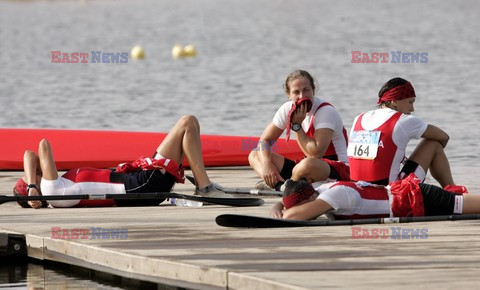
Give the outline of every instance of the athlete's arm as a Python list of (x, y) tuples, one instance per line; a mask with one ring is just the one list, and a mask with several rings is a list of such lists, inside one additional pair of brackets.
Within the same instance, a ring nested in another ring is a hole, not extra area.
[(321, 199), (317, 199), (313, 201), (308, 202), (292, 207), (288, 209), (283, 212), (283, 218), (287, 219), (300, 220), (308, 220), (316, 218), (321, 215), (333, 209), (331, 205), (330, 205), (325, 201)]
[[(314, 137), (310, 138), (302, 128), (296, 132), (296, 138), (300, 148), (307, 157), (322, 158), (328, 147), (332, 139), (334, 131), (329, 128), (320, 128), (315, 130)], [(307, 109), (306, 105), (302, 105), (299, 109), (296, 110), (292, 117), (292, 124), (297, 123), (301, 124), (304, 120), (307, 113), (306, 109)]]
[[(272, 121), (265, 129), (260, 138), (257, 148), (261, 153), (268, 152), (268, 153), (269, 154), (265, 153), (265, 157), (269, 158), (269, 155), (271, 144), (279, 139), (284, 130), (278, 128)], [(268, 151), (263, 149), (268, 149)]]
[(299, 146), (307, 157), (322, 158), (324, 155), (332, 139), (334, 131), (328, 128), (316, 129), (314, 135), (314, 139), (309, 138), (303, 130), (300, 130), (296, 133)]
[(282, 202), (279, 202), (275, 203), (270, 212), (270, 216), (274, 218), (282, 218), (283, 214), (283, 212), (284, 206)]
[(448, 134), (439, 128), (433, 125), (429, 124), (424, 132), (421, 137), (427, 139), (435, 140), (437, 141), (445, 148), (450, 138)]
[(266, 128), (262, 134), (260, 138), (259, 143), (256, 149), (259, 161), (262, 166), (262, 177), (269, 186), (274, 187), (277, 181), (284, 179), (281, 176), (279, 171), (273, 162), (271, 158), (271, 146), (273, 142), (277, 141), (283, 132), (283, 130), (279, 128), (272, 122)]

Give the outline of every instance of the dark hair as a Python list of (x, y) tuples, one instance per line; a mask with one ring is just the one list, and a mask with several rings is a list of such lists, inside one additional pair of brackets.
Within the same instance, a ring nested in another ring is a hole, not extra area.
[(285, 182), (285, 189), (283, 195), (283, 197), (287, 197), (298, 192), (299, 191), (303, 190), (307, 187), (311, 186), (311, 184), (307, 182), (306, 178), (303, 178), (303, 177), (297, 181), (295, 181), (291, 179), (287, 179)]
[(315, 191), (311, 184), (307, 182), (305, 178), (295, 181), (288, 179), (285, 182), (285, 189), (282, 200), (283, 205), (287, 209), (297, 205), (311, 198), (315, 193)]
[[(27, 201), (17, 201), (18, 204), (23, 208), (31, 208)], [(16, 196), (22, 196), (24, 195), (20, 195), (16, 189), (17, 188), (13, 188), (13, 195)]]
[[(387, 91), (391, 89), (402, 85), (408, 82), (408, 81), (402, 78), (398, 77), (391, 79), (384, 84), (383, 85), (380, 90), (378, 94), (378, 98), (381, 98), (383, 94)], [(390, 103), (390, 101), (386, 101), (388, 102), (382, 102), (379, 106)]]
[(311, 86), (313, 90), (314, 93), (316, 89), (315, 86), (315, 82), (313, 78), (310, 73), (304, 70), (295, 70), (288, 75), (285, 82), (284, 87), (285, 92), (288, 94), (290, 93), (290, 88), (289, 84), (296, 79), (302, 77), (306, 78), (310, 83)]

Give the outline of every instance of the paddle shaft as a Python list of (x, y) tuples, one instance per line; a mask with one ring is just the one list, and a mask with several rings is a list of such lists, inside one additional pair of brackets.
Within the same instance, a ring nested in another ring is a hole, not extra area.
[[(259, 190), (255, 189), (251, 189), (233, 188), (222, 187), (221, 190), (222, 191), (226, 193), (235, 194), (247, 194), (254, 195), (271, 196), (275, 196), (282, 197), (283, 193), (279, 191)], [(192, 184), (196, 185), (195, 179), (193, 176), (185, 175), (185, 176)]]
[(480, 214), (467, 214), (465, 215), (450, 215), (432, 216), (410, 217), (379, 218), (361, 219), (339, 220), (312, 221), (309, 222), (316, 223), (324, 223), (325, 226), (334, 225), (349, 225), (372, 224), (385, 224), (408, 223), (421, 222), (444, 221), (467, 220), (473, 220), (480, 219)]
[(153, 192), (151, 193), (139, 193), (117, 194), (94, 194), (72, 195), (62, 195), (40, 196), (0, 196), (0, 204), (13, 201), (37, 201), (60, 200), (95, 200), (118, 199), (126, 200), (127, 199), (160, 199), (173, 198), (184, 199), (215, 204), (233, 206), (255, 206), (262, 205), (264, 201), (258, 198), (221, 198), (207, 197), (188, 195), (169, 192)]

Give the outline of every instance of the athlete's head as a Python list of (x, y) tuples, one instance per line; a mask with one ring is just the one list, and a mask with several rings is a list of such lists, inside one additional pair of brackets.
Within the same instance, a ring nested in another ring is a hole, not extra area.
[(380, 90), (378, 95), (379, 99), (377, 103), (378, 103), (380, 107), (387, 107), (397, 111), (405, 114), (409, 114), (415, 110), (413, 104), (415, 101), (415, 97), (416, 97), (414, 89), (410, 82), (398, 77), (390, 80), (384, 84)]
[(313, 200), (317, 197), (317, 193), (314, 189), (312, 185), (306, 181), (303, 177), (301, 180), (295, 181), (289, 179), (285, 181), (285, 189), (282, 201), (286, 209), (290, 208), (297, 205)]
[(315, 93), (316, 88), (315, 87), (315, 82), (312, 76), (307, 71), (301, 70), (296, 70), (289, 74), (286, 79), (284, 86), (285, 93), (287, 94), (288, 98), (295, 102), (299, 99), (303, 98), (307, 98), (312, 99)]
[[(27, 188), (27, 184), (22, 177), (21, 177), (14, 186), (13, 191), (14, 196), (28, 196)], [(18, 204), (23, 208), (31, 208), (27, 201), (17, 201)], [(44, 201), (42, 201), (42, 207), (47, 207), (48, 205), (48, 203)]]

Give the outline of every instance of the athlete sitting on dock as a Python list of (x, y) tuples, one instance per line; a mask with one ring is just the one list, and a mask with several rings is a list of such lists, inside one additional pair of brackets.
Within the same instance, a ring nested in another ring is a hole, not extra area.
[[(159, 146), (155, 152), (153, 158), (142, 157), (131, 164), (122, 164), (118, 166), (116, 172), (108, 169), (80, 168), (71, 169), (61, 176), (59, 176), (48, 140), (44, 139), (39, 142), (38, 157), (31, 149), (24, 152), (24, 167), (25, 175), (19, 179), (14, 188), (14, 194), (26, 196), (47, 195), (67, 195), (88, 194), (154, 192), (170, 192), (175, 182), (184, 182), (183, 170), (181, 164), (184, 154), (195, 177), (197, 187), (194, 194), (210, 197), (229, 197), (225, 193), (212, 184), (206, 172), (202, 157), (200, 138), (200, 126), (196, 117), (189, 115), (180, 118)], [(50, 201), (49, 203), (54, 207), (101, 206), (111, 206), (115, 204), (125, 206), (157, 205), (164, 200), (154, 199), (146, 199), (136, 200), (131, 199), (127, 200), (81, 200)], [(47, 204), (41, 201), (18, 202), (23, 207), (39, 208)]]
[[(265, 129), (260, 138), (258, 147), (251, 151), (249, 158), (249, 165), (264, 179), (255, 185), (257, 189), (274, 189), (280, 192), (282, 183), (294, 174), (302, 176), (313, 181), (322, 181), (327, 179), (340, 180), (350, 180), (347, 156), (347, 133), (344, 127), (343, 122), (338, 112), (331, 104), (320, 98), (315, 96), (316, 90), (315, 82), (311, 74), (303, 70), (296, 70), (288, 75), (285, 81), (284, 88), (289, 101), (284, 103), (277, 111), (272, 121)], [(294, 132), (298, 144), (306, 158), (300, 161), (291, 160), (272, 151), (270, 147), (275, 143), (285, 130), (287, 142), (290, 136), (290, 129)]]
[[(424, 181), (428, 169), (442, 187), (455, 184), (452, 175), (448, 159), (444, 150), (449, 140), (449, 135), (441, 129), (412, 115), (416, 98), (415, 90), (410, 82), (401, 78), (393, 78), (386, 82), (379, 91), (378, 98), (378, 108), (358, 115), (354, 120), (350, 135), (349, 144), (347, 150), (350, 168), (350, 176), (352, 180), (362, 180), (377, 184), (385, 185), (409, 175), (411, 172)], [(410, 156), (406, 158), (406, 148), (411, 139), (422, 139)]]
[(413, 173), (406, 178), (392, 183), (388, 186), (377, 185), (361, 181), (357, 182), (342, 181), (330, 183), (325, 183), (315, 188), (304, 179), (296, 181), (286, 180), (283, 200), (272, 207), (271, 217), (299, 220), (308, 220), (316, 218), (325, 213), (335, 219), (350, 219), (388, 217), (429, 216), (460, 214), (473, 214), (480, 213), (480, 194), (463, 194), (468, 192), (464, 186), (449, 187), (449, 191), (443, 189), (438, 186), (422, 183)]

